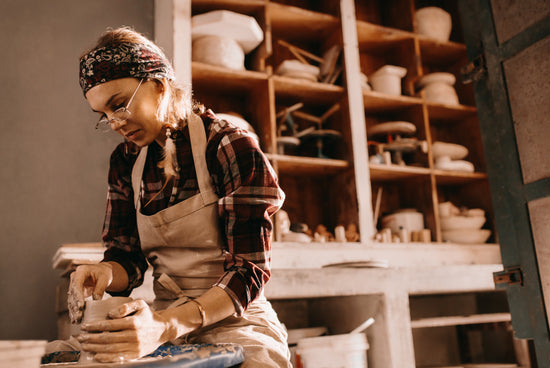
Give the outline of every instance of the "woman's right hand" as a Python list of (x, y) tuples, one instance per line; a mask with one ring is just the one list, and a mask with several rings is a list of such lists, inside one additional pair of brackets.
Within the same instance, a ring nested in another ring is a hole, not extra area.
[(70, 274), (70, 283), (68, 293), (68, 307), (70, 319), (73, 324), (81, 322), (85, 303), (84, 301), (86, 297), (92, 296), (94, 300), (98, 300), (102, 298), (106, 289), (113, 282), (113, 272), (112, 265), (106, 262), (92, 265), (82, 265), (77, 267), (75, 271)]

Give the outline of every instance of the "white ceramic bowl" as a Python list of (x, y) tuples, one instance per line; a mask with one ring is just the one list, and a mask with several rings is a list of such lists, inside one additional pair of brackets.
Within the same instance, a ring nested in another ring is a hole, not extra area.
[(447, 217), (440, 217), (441, 227), (443, 231), (449, 230), (464, 229), (471, 229), (476, 230), (481, 228), (486, 221), (486, 218), (483, 216), (451, 216)]
[(481, 244), (485, 243), (491, 234), (491, 231), (486, 229), (480, 229), (476, 230), (468, 229), (460, 229), (456, 230), (450, 230), (442, 231), (442, 237), (444, 241), (448, 241), (453, 243), (466, 244)]
[(413, 209), (405, 209), (389, 215), (385, 216), (381, 219), (381, 223), (383, 228), (390, 228), (393, 233), (398, 234), (401, 229), (404, 229), (410, 231), (420, 231), (424, 229), (424, 219), (423, 214)]
[(417, 33), (444, 42), (449, 40), (450, 35), (452, 28), (452, 20), (451, 15), (442, 9), (437, 7), (427, 7), (419, 9), (415, 12), (416, 28)]
[(452, 143), (441, 142), (435, 141), (437, 142), (432, 143), (432, 153), (437, 160), (440, 157), (448, 156), (450, 159), (454, 160), (461, 159), (467, 156), (469, 151), (466, 147), (461, 145)]

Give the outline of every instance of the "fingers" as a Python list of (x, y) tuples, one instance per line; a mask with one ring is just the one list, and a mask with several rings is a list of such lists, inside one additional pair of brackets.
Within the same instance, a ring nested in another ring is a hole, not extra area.
[(78, 336), (78, 341), (82, 343), (89, 344), (102, 344), (125, 343), (133, 343), (138, 342), (137, 334), (133, 331), (121, 331), (119, 332), (90, 333), (83, 333)]
[(81, 326), (81, 329), (88, 332), (116, 331), (127, 330), (134, 330), (136, 326), (134, 317), (127, 317), (123, 318), (108, 320), (103, 320), (86, 323)]
[(85, 302), (86, 292), (89, 289), (93, 290), (93, 298), (97, 300), (102, 298), (105, 291), (111, 282), (112, 280), (112, 268), (104, 263), (93, 265), (85, 265), (77, 267), (75, 271), (70, 274), (70, 282), (68, 294), (68, 306), (70, 318), (72, 323), (78, 323), (81, 321)]
[(140, 357), (140, 354), (136, 352), (128, 352), (126, 353), (119, 353), (113, 354), (99, 353), (94, 356), (95, 360), (101, 363), (111, 363), (122, 362), (137, 359)]
[(109, 285), (110, 279), (106, 277), (98, 277), (95, 284), (92, 294), (92, 298), (95, 300), (101, 300), (103, 297), (105, 291)]
[(84, 288), (83, 286), (84, 282), (83, 275), (78, 273), (76, 272), (71, 273), (70, 280), (70, 284), (68, 292), (68, 306), (71, 323), (79, 323), (82, 318), (82, 312), (84, 308)]
[(149, 309), (148, 305), (144, 300), (138, 299), (139, 300), (134, 300), (130, 302), (123, 304), (112, 310), (108, 314), (110, 318), (122, 318), (139, 311)]

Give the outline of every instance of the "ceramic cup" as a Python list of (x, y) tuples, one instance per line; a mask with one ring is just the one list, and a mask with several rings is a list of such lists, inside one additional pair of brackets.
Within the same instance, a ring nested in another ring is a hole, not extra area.
[[(82, 323), (86, 323), (108, 319), (108, 313), (112, 310), (121, 305), (129, 302), (133, 300), (132, 298), (128, 297), (112, 297), (107, 299), (99, 300), (86, 300)], [(94, 361), (93, 355), (81, 350), (81, 356), (80, 354), (79, 364), (85, 364)]]

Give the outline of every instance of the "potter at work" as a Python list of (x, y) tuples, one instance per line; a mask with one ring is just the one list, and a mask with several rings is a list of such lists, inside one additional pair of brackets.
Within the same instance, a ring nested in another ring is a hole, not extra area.
[(191, 102), (190, 91), (176, 84), (173, 69), (160, 49), (142, 35), (128, 28), (120, 28), (104, 33), (96, 46), (82, 56), (80, 62), (80, 84), (87, 102), (99, 116), (97, 127), (110, 127), (124, 138), (111, 155), (108, 183), (108, 199), (102, 239), (107, 248), (100, 264), (79, 266), (71, 275), (68, 298), (69, 313), (73, 324), (81, 321), (86, 298), (102, 299), (105, 292), (115, 296), (128, 296), (134, 288), (142, 284), (149, 263), (153, 269), (155, 299), (152, 307), (139, 298), (110, 310), (109, 319), (82, 323), (79, 338), (83, 350), (100, 362), (115, 362), (141, 358), (164, 344), (206, 344), (233, 343), (243, 346), (245, 360), (241, 367), (290, 367), (286, 333), (262, 291), (270, 276), (272, 216), (282, 205), (284, 196), (273, 170), (254, 138), (249, 132), (217, 117), (213, 111)]

